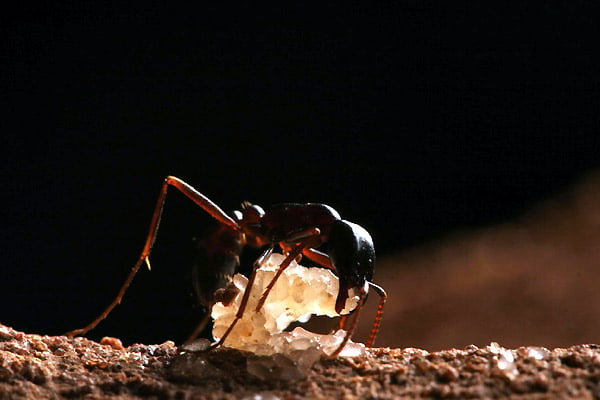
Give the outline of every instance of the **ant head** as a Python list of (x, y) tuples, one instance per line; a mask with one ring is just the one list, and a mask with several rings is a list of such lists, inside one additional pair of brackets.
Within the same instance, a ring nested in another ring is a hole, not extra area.
[(240, 223), (246, 244), (255, 247), (260, 247), (268, 242), (262, 237), (261, 228), (261, 219), (266, 212), (259, 206), (246, 201), (242, 203), (242, 217)]

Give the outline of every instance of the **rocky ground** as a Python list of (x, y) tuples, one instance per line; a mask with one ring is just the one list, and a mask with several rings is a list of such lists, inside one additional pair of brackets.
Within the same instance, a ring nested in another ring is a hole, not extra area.
[(405, 397), (464, 398), (580, 398), (587, 399), (600, 398), (600, 345), (582, 345), (563, 348), (522, 347), (510, 350), (493, 343), (484, 347), (469, 346), (465, 348), (433, 352), (411, 348), (400, 349), (376, 348), (369, 350), (367, 356), (356, 358), (321, 359), (302, 377), (285, 375), (276, 367), (260, 376), (248, 372), (248, 365), (254, 360), (251, 354), (225, 349), (199, 354), (182, 352), (171, 342), (155, 345), (134, 345), (124, 349), (116, 339), (107, 339), (100, 344), (81, 337), (72, 339), (61, 336), (44, 336), (22, 333), (0, 325), (0, 399), (146, 399), (234, 399), (395, 398)]

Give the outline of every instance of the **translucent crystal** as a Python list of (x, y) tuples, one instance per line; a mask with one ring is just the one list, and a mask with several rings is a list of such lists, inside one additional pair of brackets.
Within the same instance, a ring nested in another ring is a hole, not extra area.
[(527, 356), (531, 358), (533, 358), (537, 360), (542, 360), (548, 355), (549, 351), (546, 349), (542, 347), (528, 347), (527, 350)]
[(499, 370), (504, 372), (508, 378), (512, 379), (517, 376), (519, 372), (515, 363), (515, 358), (513, 352), (509, 350), (504, 348), (497, 343), (493, 341), (488, 347), (491, 353), (495, 354), (494, 358), (496, 359), (497, 366)]
[[(282, 376), (290, 377), (298, 375), (289, 368), (308, 368), (322, 355), (330, 355), (340, 346), (347, 332), (340, 330), (333, 335), (321, 335), (310, 332), (298, 327), (289, 333), (285, 331), (289, 324), (296, 321), (305, 322), (313, 315), (340, 316), (335, 310), (335, 303), (339, 287), (339, 281), (332, 271), (322, 268), (306, 268), (292, 261), (271, 290), (265, 303), (259, 311), (255, 311), (256, 306), (265, 289), (269, 285), (284, 257), (280, 254), (272, 254), (257, 271), (255, 279), (244, 314), (225, 341), (224, 346), (252, 352), (258, 355), (267, 355), (280, 354), (289, 361), (279, 360), (276, 364), (256, 357), (249, 365), (249, 369), (259, 376), (275, 370), (280, 371)], [(247, 278), (237, 273), (232, 281), (240, 291), (234, 300), (227, 306), (217, 302), (213, 307), (212, 316), (214, 320), (213, 335), (218, 340), (234, 320), (248, 282)], [(364, 345), (348, 341), (340, 356), (354, 357), (366, 354)], [(360, 297), (351, 290), (343, 314), (347, 314), (355, 308)]]

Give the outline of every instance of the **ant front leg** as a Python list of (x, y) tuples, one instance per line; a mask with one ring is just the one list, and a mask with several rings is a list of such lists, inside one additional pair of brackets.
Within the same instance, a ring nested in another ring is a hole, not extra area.
[[(364, 302), (366, 296), (366, 292), (361, 292), (359, 300), (353, 314), (354, 314), (349, 327), (347, 327), (348, 323), (348, 317), (343, 319), (344, 325), (343, 329), (347, 332), (342, 340), (338, 348), (328, 356), (332, 358), (337, 356), (343, 349), (352, 336), (353, 333), (358, 321), (360, 310)], [(367, 347), (371, 347), (368, 344)]]
[[(372, 347), (380, 326), (384, 306), (387, 299), (387, 294), (383, 288), (365, 279), (366, 275), (372, 275), (372, 263), (375, 257), (369, 234), (360, 227), (346, 221), (336, 222), (336, 235), (331, 244), (333, 254), (337, 256), (337, 269), (332, 260), (328, 255), (311, 248), (303, 250), (303, 254), (313, 261), (327, 268), (337, 271), (340, 278), (340, 291), (346, 291), (351, 288), (359, 288), (360, 298), (359, 303), (353, 313), (357, 315), (350, 322), (348, 326), (350, 315), (343, 315), (338, 326), (347, 332), (347, 339), (342, 342), (343, 346), (351, 336), (357, 321), (361, 306), (366, 297), (367, 289), (364, 285), (359, 285), (360, 281), (347, 281), (347, 276), (363, 275), (363, 282), (376, 292), (380, 298), (376, 314), (366, 346)], [(348, 296), (347, 293), (339, 293), (336, 308), (337, 312), (341, 311)], [(358, 269), (355, 264), (364, 264), (367, 268)], [(350, 257), (344, 256), (340, 257), (340, 253), (344, 254), (349, 253)], [(335, 354), (339, 353), (340, 349)]]
[(100, 315), (89, 324), (83, 328), (70, 331), (66, 335), (70, 337), (85, 334), (97, 326), (102, 320), (106, 318), (115, 307), (121, 302), (124, 295), (141, 266), (144, 262), (151, 269), (149, 256), (156, 238), (161, 219), (168, 187), (171, 186), (177, 189), (183, 194), (221, 223), (226, 225), (236, 230), (240, 229), (239, 224), (222, 210), (212, 201), (191, 186), (180, 179), (172, 176), (168, 176), (163, 183), (153, 214), (149, 230), (144, 247), (138, 260), (132, 268), (114, 300), (109, 305)]
[[(346, 331), (344, 338), (338, 347), (329, 357), (336, 357), (343, 349), (352, 336), (358, 321), (360, 311), (363, 305), (367, 295), (367, 291), (363, 289), (359, 294), (359, 300), (357, 305), (352, 314), (355, 315), (343, 315), (340, 324), (340, 328)], [(387, 294), (381, 287), (371, 282), (367, 282), (369, 287), (376, 291), (380, 298), (374, 322), (367, 342), (365, 347), (372, 347), (380, 326), (382, 315), (384, 305), (387, 299)], [(348, 324), (348, 318), (352, 318), (349, 327)]]
[(367, 347), (372, 347), (380, 327), (383, 312), (383, 308), (387, 300), (387, 294), (383, 288), (371, 282), (368, 282), (369, 287), (373, 289), (378, 294), (380, 298), (377, 309), (375, 319), (373, 323), (368, 342), (367, 343)]

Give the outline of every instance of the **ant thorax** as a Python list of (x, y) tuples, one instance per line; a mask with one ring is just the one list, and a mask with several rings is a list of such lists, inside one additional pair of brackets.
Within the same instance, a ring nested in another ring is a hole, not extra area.
[[(290, 332), (284, 331), (293, 321), (306, 322), (314, 315), (323, 315), (336, 318), (339, 314), (334, 310), (339, 287), (338, 279), (331, 270), (322, 268), (307, 268), (293, 262), (287, 267), (270, 292), (264, 305), (258, 312), (254, 311), (261, 296), (275, 275), (278, 267), (285, 258), (282, 254), (272, 254), (258, 269), (245, 312), (224, 342), (224, 346), (252, 352), (259, 355), (268, 355), (277, 353), (288, 354), (297, 350), (316, 349), (315, 356), (330, 355), (338, 348), (346, 333), (343, 329), (332, 335), (321, 335), (307, 331), (299, 326)], [(214, 320), (213, 335), (218, 340), (224, 333), (234, 320), (248, 281), (246, 277), (237, 273), (232, 282), (240, 292), (227, 306), (218, 301), (213, 307), (211, 316)], [(357, 356), (366, 353), (364, 344), (348, 342), (340, 354), (342, 356)], [(360, 297), (354, 290), (350, 290), (342, 315), (347, 314), (357, 307)]]

